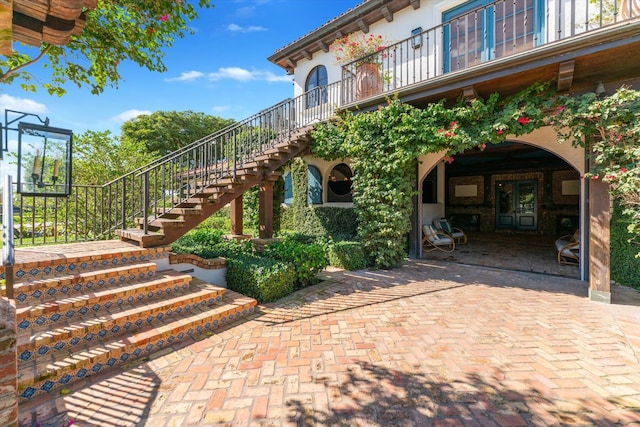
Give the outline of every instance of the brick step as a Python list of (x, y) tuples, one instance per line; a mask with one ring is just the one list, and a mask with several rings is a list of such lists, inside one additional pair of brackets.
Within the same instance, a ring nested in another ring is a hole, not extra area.
[(95, 291), (106, 287), (155, 276), (156, 264), (152, 262), (141, 263), (140, 262), (108, 268), (102, 267), (102, 263), (98, 263), (102, 268), (75, 274), (35, 280), (30, 280), (17, 284), (14, 289), (17, 308), (53, 301), (61, 297), (69, 297)]
[(112, 367), (119, 366), (181, 341), (214, 329), (226, 323), (251, 313), (255, 310), (256, 301), (228, 290), (218, 306), (193, 308), (184, 316), (164, 318), (161, 325), (144, 325), (135, 334), (111, 341), (104, 341), (88, 347), (83, 351), (57, 361), (33, 360), (19, 366), (18, 391), (20, 399), (24, 401), (66, 386), (72, 382)]
[(165, 288), (187, 288), (192, 276), (186, 275), (180, 276), (154, 273), (150, 276), (145, 275), (135, 282), (116, 282), (98, 289), (94, 292), (47, 302), (41, 304), (21, 307), (16, 309), (16, 317), (19, 325), (25, 320), (33, 325), (26, 325), (18, 326), (19, 330), (25, 330), (34, 325), (42, 326), (48, 329), (58, 321), (50, 318), (61, 313), (66, 313), (79, 310), (83, 307), (91, 307), (95, 313), (109, 301), (119, 306), (131, 298), (141, 300), (149, 296), (146, 300), (151, 300), (157, 291), (159, 296)]
[(222, 298), (223, 288), (211, 285), (197, 285), (192, 289), (179, 291), (176, 296), (172, 291), (169, 298), (149, 304), (145, 300), (123, 304), (123, 306), (113, 305), (96, 312), (90, 309), (81, 317), (64, 323), (62, 319), (55, 329), (37, 331), (33, 334), (18, 334), (17, 350), (19, 363), (60, 351), (67, 347), (71, 348), (82, 342), (89, 343), (97, 339), (115, 335), (140, 328), (143, 324), (153, 325), (164, 318), (201, 306), (213, 304)]

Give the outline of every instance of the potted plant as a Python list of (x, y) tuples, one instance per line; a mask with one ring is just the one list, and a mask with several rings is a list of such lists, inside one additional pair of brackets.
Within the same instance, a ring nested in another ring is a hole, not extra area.
[(337, 63), (343, 66), (348, 73), (355, 75), (356, 93), (356, 99), (364, 98), (375, 95), (381, 92), (383, 88), (381, 66), (383, 60), (387, 55), (386, 51), (388, 44), (387, 40), (381, 35), (352, 33), (344, 37), (336, 39), (330, 46), (330, 50), (334, 53)]

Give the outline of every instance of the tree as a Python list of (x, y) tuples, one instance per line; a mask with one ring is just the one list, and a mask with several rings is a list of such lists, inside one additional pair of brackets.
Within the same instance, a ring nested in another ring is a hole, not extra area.
[(122, 140), (117, 136), (113, 135), (108, 130), (99, 132), (93, 131), (88, 131), (74, 138), (73, 184), (81, 184), (102, 185), (152, 161), (154, 156), (146, 151), (143, 144), (132, 141)]
[(213, 133), (234, 123), (236, 121), (191, 111), (180, 112), (174, 111), (159, 111), (148, 115), (142, 115), (124, 123), (121, 128), (123, 141), (133, 141), (143, 144), (147, 151), (161, 155), (167, 154), (179, 148)]
[[(30, 91), (35, 91), (37, 86), (33, 81), (33, 76), (25, 68), (47, 56), (49, 62), (43, 62), (43, 67), (50, 70), (51, 78), (38, 84), (52, 94), (63, 95), (66, 91), (63, 86), (69, 81), (80, 87), (89, 86), (93, 94), (101, 93), (107, 85), (116, 87), (121, 78), (118, 68), (121, 61), (130, 60), (151, 71), (166, 71), (163, 61), (165, 47), (171, 47), (176, 37), (182, 37), (193, 32), (188, 26), (188, 22), (197, 18), (197, 8), (186, 0), (101, 0), (96, 8), (87, 14), (85, 27), (79, 35), (72, 35), (70, 41), (64, 46), (60, 46), (44, 43), (37, 49), (23, 48), (0, 60), (0, 82), (10, 84), (16, 81), (22, 81), (21, 88)], [(197, 0), (200, 7), (210, 7), (209, 0)]]

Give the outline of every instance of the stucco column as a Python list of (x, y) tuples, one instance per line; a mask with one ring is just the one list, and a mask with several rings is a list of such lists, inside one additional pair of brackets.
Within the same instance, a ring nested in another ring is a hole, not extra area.
[(233, 200), (230, 205), (230, 210), (231, 234), (236, 236), (243, 235), (243, 196), (241, 195)]
[(263, 181), (259, 187), (259, 238), (264, 239), (269, 239), (273, 237), (273, 189), (274, 183), (271, 181)]
[(589, 269), (589, 299), (596, 301), (610, 303), (611, 299), (610, 272), (610, 231), (611, 209), (611, 198), (608, 184), (599, 179), (590, 181), (589, 200), (589, 260), (590, 264)]

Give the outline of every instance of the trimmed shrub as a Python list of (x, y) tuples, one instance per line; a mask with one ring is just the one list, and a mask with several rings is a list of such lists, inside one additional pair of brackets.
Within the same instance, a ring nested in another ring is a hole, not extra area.
[[(326, 237), (330, 237), (334, 240), (352, 240), (356, 237), (357, 227), (357, 216), (354, 208), (334, 207), (326, 207), (315, 206), (303, 208), (304, 215), (295, 216), (295, 211), (293, 207), (287, 207), (283, 209), (282, 216), (282, 228), (295, 231), (302, 234), (306, 235)], [(303, 221), (299, 221), (299, 217), (303, 217)]]
[(194, 254), (206, 259), (221, 257), (231, 257), (239, 255), (252, 254), (252, 249), (251, 242), (247, 241), (238, 241), (234, 239), (227, 240), (223, 238), (223, 230), (201, 229), (198, 229), (190, 231), (170, 245), (172, 251), (178, 253), (183, 253)]
[[(631, 219), (622, 214), (622, 208), (616, 204), (611, 222), (611, 277), (616, 283), (640, 289), (640, 258), (637, 256), (640, 251), (640, 244), (637, 240), (637, 236), (635, 236), (628, 231), (628, 227), (631, 223)], [(632, 239), (636, 237), (635, 241)]]
[(321, 245), (312, 243), (302, 243), (289, 238), (281, 242), (276, 242), (271, 244), (266, 247), (262, 255), (268, 257), (290, 264), (295, 272), (295, 288), (298, 289), (313, 284), (317, 275), (327, 264), (327, 259), (325, 250)]
[(272, 302), (293, 292), (293, 286), (296, 274), (294, 268), (290, 264), (274, 260), (270, 258), (247, 255), (240, 255), (240, 256), (227, 259), (227, 271), (226, 275), (227, 287), (230, 289), (255, 299), (260, 303)]
[(362, 244), (360, 242), (348, 241), (342, 241), (334, 244), (329, 247), (329, 261), (330, 265), (348, 270), (359, 270), (367, 267), (367, 263)]

